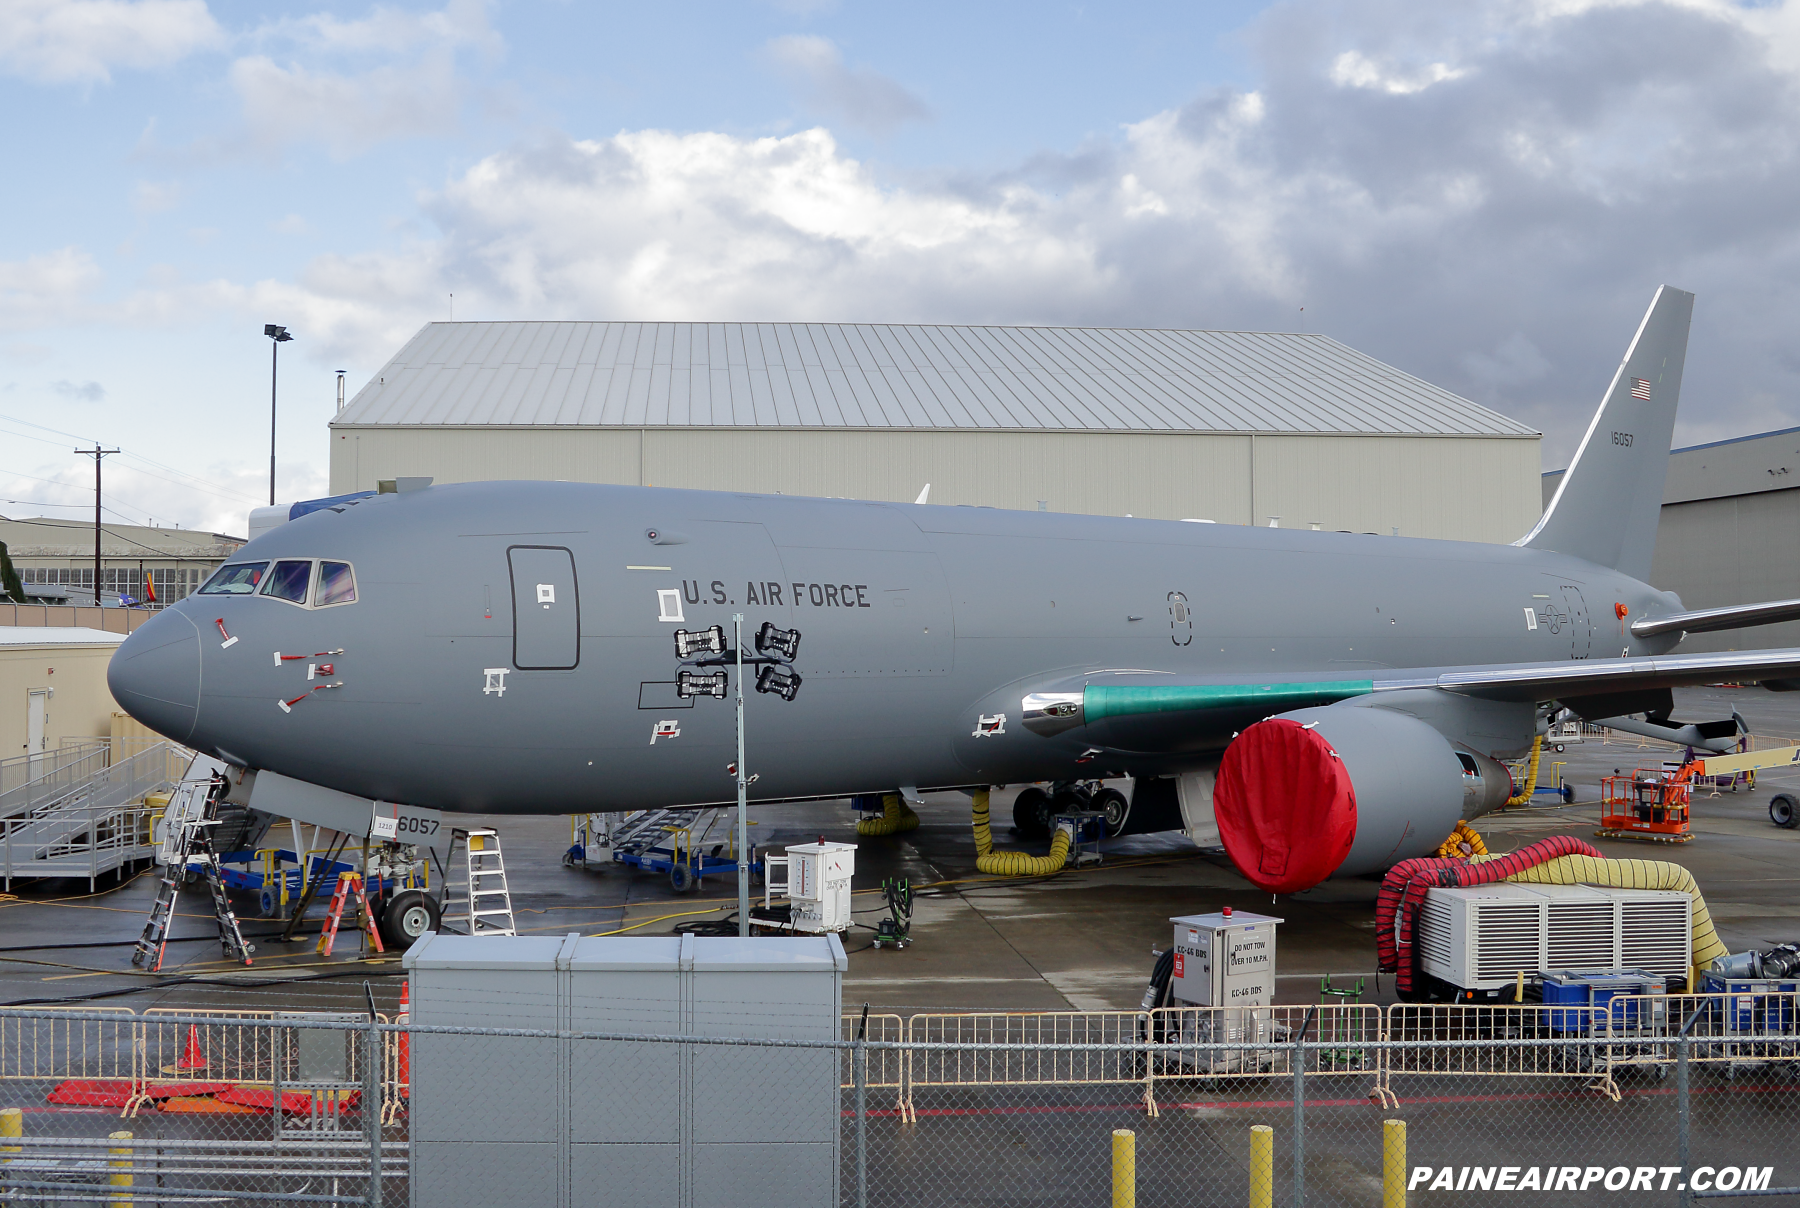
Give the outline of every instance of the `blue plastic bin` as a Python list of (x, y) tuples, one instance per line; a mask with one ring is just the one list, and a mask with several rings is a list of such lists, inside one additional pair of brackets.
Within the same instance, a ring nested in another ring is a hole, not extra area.
[[(1608, 1008), (1614, 998), (1660, 993), (1664, 987), (1664, 977), (1647, 971), (1632, 969), (1574, 970), (1546, 972), (1542, 979), (1543, 1003), (1553, 1006)], [(1586, 1016), (1584, 1012), (1554, 1010), (1548, 1013), (1551, 1031), (1563, 1033), (1586, 1033)], [(1609, 1011), (1609, 1022), (1614, 1029), (1638, 1024), (1637, 1003), (1619, 1003), (1616, 1009)]]
[(1795, 1030), (1795, 994), (1800, 991), (1800, 979), (1761, 979), (1731, 978), (1707, 970), (1701, 977), (1700, 989), (1702, 993), (1732, 995), (1725, 1008), (1726, 1028), (1734, 1032), (1768, 1031), (1773, 1032), (1791, 1032)]

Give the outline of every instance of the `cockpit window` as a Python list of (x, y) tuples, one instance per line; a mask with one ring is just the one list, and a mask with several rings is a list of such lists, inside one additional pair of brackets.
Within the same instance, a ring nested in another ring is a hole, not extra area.
[(268, 563), (264, 562), (225, 565), (200, 589), (198, 594), (219, 595), (240, 595), (253, 593), (261, 582)]
[(326, 561), (321, 563), (318, 590), (315, 603), (319, 607), (356, 602), (356, 592), (352, 567), (347, 563)]
[(261, 590), (263, 594), (294, 603), (305, 605), (313, 563), (309, 560), (284, 560), (276, 562)]

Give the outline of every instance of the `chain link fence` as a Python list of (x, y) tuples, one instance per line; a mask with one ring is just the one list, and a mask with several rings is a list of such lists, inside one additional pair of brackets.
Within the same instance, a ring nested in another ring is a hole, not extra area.
[[(775, 1183), (801, 1190), (779, 1198), (842, 1205), (1361, 1205), (1518, 1191), (1561, 1204), (1608, 1192), (1676, 1206), (1719, 1197), (1800, 1194), (1800, 995), (1617, 997), (1604, 1007), (1411, 1005), (845, 1016), (839, 1040), (814, 1042), (518, 1029), (430, 1028), (365, 1013), (7, 1009), (0, 1012), (0, 1204), (297, 1202), (390, 1205), (496, 1202), (490, 1189), (426, 1183), (429, 1154), (491, 1146), (493, 1169), (524, 1171), (509, 1197), (516, 1206), (626, 1198), (689, 1203), (766, 1203)], [(727, 1148), (728, 1186), (689, 1174), (708, 1145)], [(451, 1116), (482, 1123), (478, 1137), (432, 1135)]]

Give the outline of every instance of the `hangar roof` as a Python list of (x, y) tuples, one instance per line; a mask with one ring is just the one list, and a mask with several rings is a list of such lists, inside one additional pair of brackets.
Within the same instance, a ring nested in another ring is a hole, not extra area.
[(433, 322), (422, 328), (333, 421), (334, 426), (510, 426), (1061, 430), (1535, 437), (1535, 430), (1317, 334), (1182, 330), (817, 323)]

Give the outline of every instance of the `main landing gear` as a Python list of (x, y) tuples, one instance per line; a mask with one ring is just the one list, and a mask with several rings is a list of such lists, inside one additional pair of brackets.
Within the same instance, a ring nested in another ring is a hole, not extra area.
[(1053, 818), (1058, 815), (1082, 812), (1098, 812), (1103, 814), (1107, 837), (1115, 837), (1124, 831), (1130, 812), (1130, 802), (1121, 791), (1096, 782), (1056, 782), (1048, 792), (1035, 786), (1025, 788), (1016, 797), (1013, 808), (1014, 829), (1023, 837), (1040, 839), (1049, 837)]

